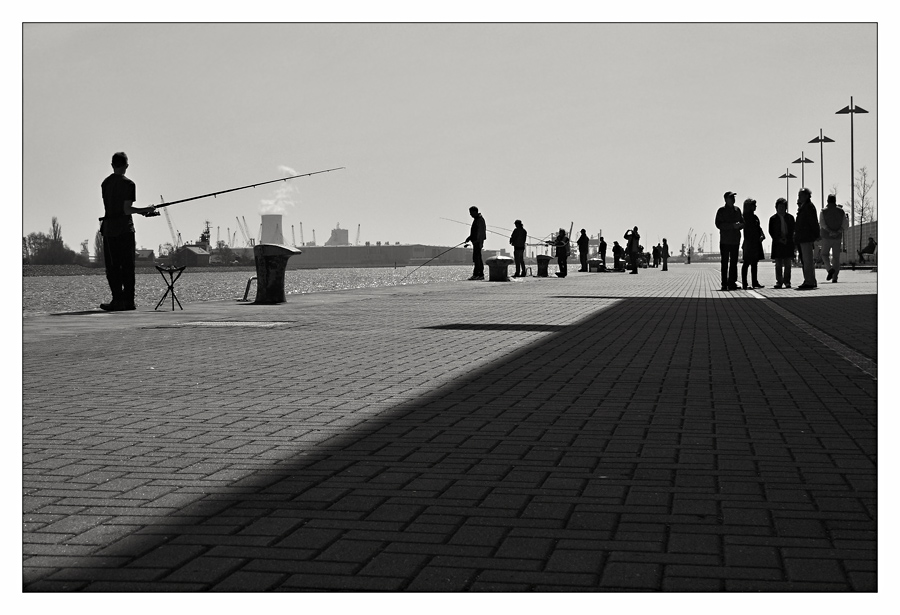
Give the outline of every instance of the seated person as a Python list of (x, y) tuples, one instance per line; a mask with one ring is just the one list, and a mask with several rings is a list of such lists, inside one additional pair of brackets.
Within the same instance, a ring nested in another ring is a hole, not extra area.
[(858, 250), (859, 262), (863, 262), (863, 254), (874, 254), (877, 244), (873, 238), (869, 236), (867, 245), (859, 251)]

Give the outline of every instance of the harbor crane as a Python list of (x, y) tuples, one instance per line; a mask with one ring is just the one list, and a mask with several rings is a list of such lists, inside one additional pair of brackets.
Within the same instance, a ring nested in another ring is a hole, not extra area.
[(704, 233), (701, 237), (697, 250), (698, 254), (704, 252), (704, 248), (707, 237), (707, 233)]
[[(181, 247), (181, 242), (180, 233), (177, 233), (175, 229), (169, 213), (167, 208), (162, 211), (164, 212), (173, 242), (173, 246), (176, 250)], [(162, 195), (160, 195), (161, 202), (164, 202)]]
[(243, 223), (245, 232), (248, 238), (248, 245), (251, 247), (255, 245), (254, 241), (250, 234), (249, 227), (244, 216), (241, 216)]
[(244, 228), (241, 224), (241, 223), (240, 219), (236, 217), (236, 220), (238, 224), (238, 227), (243, 237), (245, 244), (249, 246), (250, 245), (250, 241), (248, 236)]

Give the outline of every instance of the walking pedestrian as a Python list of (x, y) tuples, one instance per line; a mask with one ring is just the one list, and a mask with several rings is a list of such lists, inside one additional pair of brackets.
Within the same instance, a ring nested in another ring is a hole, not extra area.
[(764, 256), (763, 241), (765, 237), (758, 217), (755, 213), (757, 206), (756, 200), (749, 198), (743, 202), (743, 217), (744, 221), (743, 238), (743, 262), (741, 270), (743, 290), (748, 290), (747, 276), (748, 268), (751, 273), (752, 288), (763, 288), (764, 286), (758, 283), (757, 272), (758, 263)]
[[(725, 204), (718, 209), (714, 223), (720, 232), (721, 276), (721, 291), (727, 291), (737, 290), (737, 269), (738, 251), (741, 240), (741, 233), (744, 223), (740, 210), (734, 205), (736, 193), (728, 190), (724, 195)], [(689, 263), (690, 261), (690, 248), (689, 250)]]
[(473, 249), (473, 274), (468, 280), (484, 280), (484, 266), (482, 256), (482, 251), (484, 243), (486, 239), (486, 222), (476, 206), (471, 206), (468, 211), (473, 220), (470, 230), (470, 235), (466, 238), (465, 243), (472, 243)]
[(843, 233), (849, 226), (846, 214), (837, 204), (836, 195), (832, 194), (827, 197), (827, 204), (820, 214), (820, 231), (822, 236), (821, 249), (821, 256), (828, 273), (826, 279), (836, 284), (840, 268), (841, 248)]
[(661, 249), (662, 267), (662, 271), (668, 271), (667, 262), (670, 257), (669, 249), (666, 238), (663, 238), (662, 243)]
[(769, 234), (772, 240), (771, 255), (775, 263), (776, 284), (774, 288), (778, 289), (785, 288), (791, 288), (791, 269), (795, 248), (793, 239), (795, 231), (795, 219), (788, 211), (788, 203), (786, 199), (778, 198), (775, 203), (776, 214), (772, 215), (769, 220)]
[(509, 242), (513, 247), (515, 267), (516, 271), (513, 277), (525, 277), (526, 271), (524, 261), (524, 255), (527, 237), (527, 233), (521, 220), (514, 220), (515, 227), (511, 235)]
[(817, 288), (817, 283), (815, 275), (815, 264), (813, 256), (814, 243), (820, 238), (820, 229), (816, 210), (811, 198), (811, 190), (804, 187), (798, 192), (798, 211), (795, 228), (795, 243), (799, 245), (802, 262), (804, 281), (796, 290), (809, 290)]
[(101, 303), (100, 308), (106, 311), (122, 311), (135, 310), (135, 230), (131, 214), (154, 215), (155, 207), (135, 207), (136, 189), (135, 183), (124, 175), (129, 165), (127, 155), (123, 152), (117, 152), (112, 155), (111, 165), (114, 171), (101, 183), (101, 190), (104, 207), (104, 216), (101, 220), (100, 232), (103, 238), (103, 254), (107, 280), (113, 299), (108, 303)]
[(627, 230), (623, 237), (628, 241), (626, 249), (631, 260), (631, 264), (632, 270), (630, 274), (638, 274), (638, 262), (643, 248), (640, 244), (640, 238), (637, 225), (631, 230)]
[(581, 267), (578, 271), (581, 272), (588, 272), (588, 267), (589, 243), (590, 241), (585, 229), (581, 229), (579, 239), (578, 237), (577, 243), (579, 251), (579, 256)]

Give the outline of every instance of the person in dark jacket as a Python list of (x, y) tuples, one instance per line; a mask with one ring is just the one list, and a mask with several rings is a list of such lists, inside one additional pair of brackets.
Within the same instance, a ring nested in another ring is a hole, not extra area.
[(466, 238), (465, 243), (472, 243), (473, 249), (473, 274), (468, 280), (484, 280), (484, 266), (482, 256), (482, 250), (486, 236), (486, 222), (476, 206), (469, 207), (469, 212), (473, 220), (470, 231), (470, 235)]
[(668, 271), (667, 262), (670, 257), (669, 248), (666, 238), (663, 238), (662, 243), (660, 250), (660, 256), (662, 260), (662, 271)]
[(752, 288), (763, 288), (764, 286), (758, 283), (757, 272), (758, 263), (764, 256), (763, 241), (765, 237), (758, 217), (755, 213), (757, 206), (756, 200), (749, 198), (743, 202), (743, 217), (744, 221), (743, 236), (743, 262), (741, 270), (742, 286), (744, 290), (748, 289), (747, 273), (749, 268), (751, 275)]
[(601, 235), (599, 238), (599, 246), (598, 244), (600, 259), (601, 261), (600, 266), (602, 272), (606, 269), (605, 264), (605, 260), (607, 248), (607, 244)]
[(772, 241), (771, 255), (775, 262), (776, 283), (774, 288), (778, 289), (785, 288), (791, 288), (791, 265), (795, 251), (793, 239), (795, 231), (795, 219), (788, 211), (788, 204), (786, 199), (778, 198), (775, 203), (776, 214), (769, 218), (769, 235)]
[(631, 230), (627, 230), (623, 237), (627, 240), (627, 245), (626, 250), (631, 260), (632, 271), (628, 272), (631, 274), (638, 274), (638, 262), (643, 248), (640, 245), (640, 238), (637, 225)]
[(546, 242), (549, 245), (555, 246), (559, 272), (555, 274), (561, 278), (565, 278), (567, 275), (567, 257), (569, 253), (569, 238), (567, 235), (565, 230), (561, 228), (554, 241)]
[(589, 241), (590, 241), (585, 229), (581, 229), (580, 233), (581, 233), (577, 241), (579, 252), (579, 256), (581, 267), (578, 272), (588, 272)]
[(716, 227), (720, 230), (721, 276), (721, 290), (737, 290), (737, 269), (738, 251), (741, 240), (741, 233), (744, 223), (740, 210), (734, 205), (736, 193), (729, 191), (724, 193), (725, 204), (718, 209), (715, 220)]
[(129, 165), (127, 155), (123, 152), (115, 152), (110, 162), (114, 172), (101, 183), (101, 191), (104, 208), (100, 231), (103, 238), (103, 253), (107, 279), (113, 299), (108, 303), (101, 303), (99, 307), (105, 311), (122, 311), (135, 310), (135, 230), (132, 219), (132, 213), (147, 216), (155, 215), (155, 206), (138, 207), (134, 205), (136, 198), (136, 188), (134, 182), (124, 175)]
[(817, 283), (815, 275), (815, 263), (813, 254), (814, 244), (820, 237), (820, 229), (817, 210), (811, 199), (811, 191), (804, 187), (798, 192), (798, 213), (796, 219), (794, 242), (799, 245), (802, 261), (804, 281), (796, 290), (809, 290), (817, 288)]
[(623, 257), (624, 253), (624, 249), (618, 243), (618, 241), (614, 241), (614, 245), (612, 250), (614, 258), (614, 271), (620, 271), (624, 270), (621, 261)]
[(527, 237), (527, 233), (521, 220), (514, 220), (515, 227), (511, 235), (509, 242), (513, 247), (516, 271), (513, 277), (523, 277), (527, 274), (524, 262), (524, 255)]

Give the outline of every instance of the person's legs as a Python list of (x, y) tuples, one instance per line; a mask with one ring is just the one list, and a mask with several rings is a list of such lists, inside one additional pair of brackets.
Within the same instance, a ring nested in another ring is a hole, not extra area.
[(815, 275), (815, 265), (813, 257), (814, 242), (805, 242), (800, 244), (800, 250), (802, 257), (804, 282), (802, 283), (807, 286), (817, 286)]
[(782, 258), (784, 268), (783, 275), (783, 282), (784, 286), (790, 288), (791, 286), (791, 277), (792, 265), (792, 257)]
[(480, 242), (473, 242), (473, 261), (474, 265), (473, 272), (473, 277), (484, 277), (484, 266), (481, 252), (483, 244)]
[(122, 303), (127, 307), (133, 307), (135, 303), (135, 235), (132, 233), (127, 233), (122, 238), (121, 252), (119, 257), (121, 265), (122, 291)]
[(752, 261), (750, 264), (751, 279), (751, 283), (754, 288), (760, 287), (758, 280), (758, 261)]
[(784, 263), (785, 259), (781, 258), (774, 258), (775, 264), (776, 288), (782, 288), (784, 279), (783, 276)]
[(524, 261), (524, 249), (514, 249), (514, 257), (516, 269), (515, 276), (524, 276), (526, 272)]
[(750, 262), (745, 259), (741, 267), (741, 274), (742, 286), (744, 289), (748, 288), (747, 276), (747, 272), (750, 265)]
[(729, 250), (729, 255), (728, 284), (729, 287), (735, 287), (737, 282), (738, 272), (737, 266), (738, 262), (738, 256), (739, 246), (736, 244), (727, 246), (725, 247)]
[(728, 260), (729, 256), (728, 247), (724, 244), (720, 243), (721, 285), (724, 291), (728, 285)]
[(669, 260), (665, 257), (663, 257), (663, 260), (662, 271), (667, 271), (667, 260)]
[(116, 303), (121, 301), (123, 284), (122, 286), (121, 266), (116, 259), (118, 252), (116, 242), (118, 238), (110, 237), (103, 237), (103, 251), (105, 268), (107, 281), (110, 288), (112, 299), (110, 301)]

